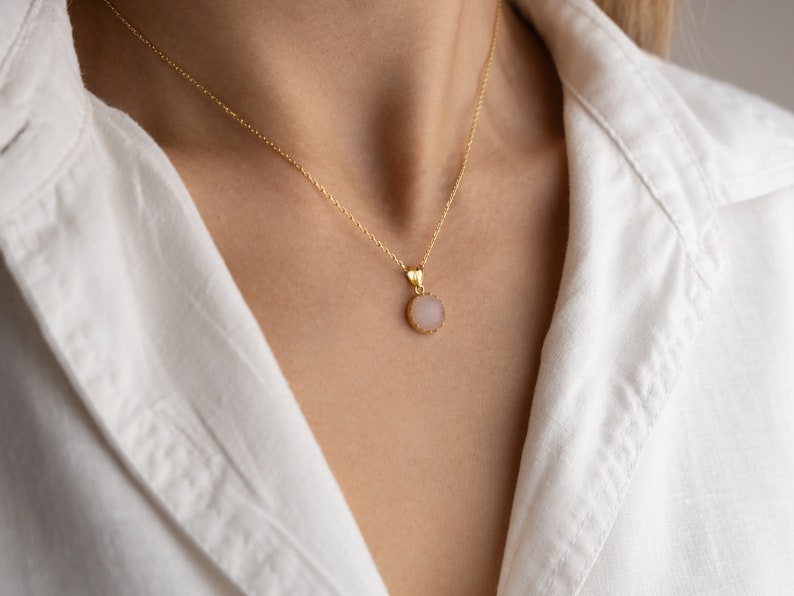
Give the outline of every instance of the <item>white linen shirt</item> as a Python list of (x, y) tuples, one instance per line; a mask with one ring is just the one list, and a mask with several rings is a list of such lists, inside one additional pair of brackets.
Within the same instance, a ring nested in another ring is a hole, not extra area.
[[(244, 302), (176, 171), (151, 138), (128, 117), (91, 96), (82, 85), (63, 1), (6, 0), (0, 20), (0, 424), (0, 593), (45, 595), (284, 594), (383, 595), (386, 590), (351, 512), (264, 337)], [(588, 0), (521, 0), (519, 8), (546, 41), (563, 83), (570, 189), (570, 229), (562, 282), (542, 355), (504, 557), (498, 594), (794, 594), (794, 117), (754, 97), (679, 69), (642, 52)]]

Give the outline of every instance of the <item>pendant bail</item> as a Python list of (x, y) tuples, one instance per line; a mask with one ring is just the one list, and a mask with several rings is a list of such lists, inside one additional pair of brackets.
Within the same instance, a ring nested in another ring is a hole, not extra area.
[(412, 286), (416, 288), (423, 287), (423, 270), (420, 266), (415, 268), (408, 268), (405, 272), (408, 279)]

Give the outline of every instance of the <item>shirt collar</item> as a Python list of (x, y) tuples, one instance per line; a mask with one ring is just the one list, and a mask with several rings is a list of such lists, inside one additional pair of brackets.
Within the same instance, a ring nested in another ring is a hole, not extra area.
[[(550, 49), (563, 83), (593, 114), (614, 137), (621, 149), (628, 150), (648, 174), (657, 179), (677, 171), (680, 190), (700, 189), (709, 200), (681, 207), (694, 226), (705, 225), (709, 204), (720, 205), (751, 199), (794, 184), (794, 116), (771, 103), (723, 83), (692, 73), (640, 50), (591, 0), (512, 0), (517, 8), (536, 28)], [(695, 241), (687, 235), (687, 243)]]
[(14, 0), (4, 5), (0, 33), (0, 186), (3, 190), (0, 202), (0, 221), (48, 186), (68, 169), (88, 122), (88, 95), (82, 83), (64, 2)]

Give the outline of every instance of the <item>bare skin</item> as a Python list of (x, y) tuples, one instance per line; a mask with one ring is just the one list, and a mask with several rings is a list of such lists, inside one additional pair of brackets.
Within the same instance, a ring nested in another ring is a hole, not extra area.
[[(533, 30), (506, 7), (490, 86), (467, 174), (426, 270), (426, 286), (444, 299), (449, 319), (443, 331), (422, 337), (407, 327), (402, 310), (411, 293), (402, 271), (350, 224), (297, 173), (197, 93), (133, 38), (98, 0), (75, 0), (70, 8), (81, 65), (88, 89), (134, 117), (164, 149), (184, 180), (220, 252), (267, 339), (345, 495), (387, 587), (393, 595), (492, 594), (496, 588), (542, 344), (551, 318), (562, 269), (567, 221), (567, 178), (559, 83), (548, 55)], [(412, 264), (421, 257), (457, 171), (490, 38), (495, 2), (425, 1), (347, 3), (322, 0), (251, 2), (172, 1), (164, 15), (155, 0), (118, 1), (121, 11), (167, 53), (294, 156), (403, 259)]]

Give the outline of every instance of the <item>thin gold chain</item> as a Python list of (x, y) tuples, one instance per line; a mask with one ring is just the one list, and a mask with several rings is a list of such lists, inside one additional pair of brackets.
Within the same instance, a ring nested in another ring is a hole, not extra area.
[[(140, 41), (164, 62), (209, 99), (234, 120), (296, 169), (331, 203), (370, 240), (406, 272), (411, 268), (383, 243), (378, 239), (344, 206), (296, 160), (231, 108), (212, 92), (175, 62), (147, 38), (125, 18), (110, 0), (104, 0), (106, 5), (123, 25)], [(494, 56), (500, 21), (501, 0), (497, 0), (497, 6), (489, 52), (483, 73), (478, 96), (461, 164), (454, 184), (437, 223), (430, 241), (417, 268), (424, 269), (452, 204), (455, 198), (467, 166), (481, 110)]]

